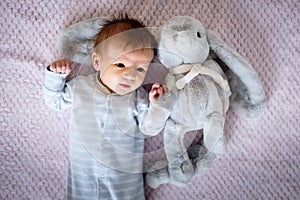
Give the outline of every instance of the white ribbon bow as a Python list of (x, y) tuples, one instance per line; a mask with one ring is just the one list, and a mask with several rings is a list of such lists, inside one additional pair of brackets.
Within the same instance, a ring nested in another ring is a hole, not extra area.
[[(187, 83), (188, 83), (199, 74), (206, 75), (212, 78), (222, 89), (225, 93), (225, 97), (230, 97), (231, 93), (229, 85), (227, 80), (223, 78), (220, 74), (213, 70), (209, 68), (205, 67), (200, 64), (183, 64), (171, 69), (169, 69), (169, 73), (173, 75), (186, 73), (187, 74), (183, 77), (177, 80), (175, 84), (177, 89), (181, 89), (184, 88)], [(229, 102), (226, 98), (225, 101), (225, 107), (224, 105), (225, 110), (227, 110), (229, 106)]]

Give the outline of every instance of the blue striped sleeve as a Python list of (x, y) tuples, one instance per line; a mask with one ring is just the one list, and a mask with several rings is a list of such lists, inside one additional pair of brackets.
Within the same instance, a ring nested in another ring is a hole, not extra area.
[(73, 87), (75, 80), (69, 81), (71, 82), (66, 83), (66, 79), (67, 75), (65, 74), (60, 74), (52, 72), (47, 68), (45, 72), (45, 78), (43, 86), (43, 96), (46, 104), (51, 108), (55, 110), (60, 111), (65, 109), (72, 106), (72, 93)]

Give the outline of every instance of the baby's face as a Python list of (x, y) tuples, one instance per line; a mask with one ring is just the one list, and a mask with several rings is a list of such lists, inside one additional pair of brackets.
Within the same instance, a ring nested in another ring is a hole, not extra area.
[[(136, 50), (124, 54), (117, 51), (119, 50), (108, 49), (107, 54), (100, 59), (98, 63), (99, 64), (98, 69), (100, 69), (100, 81), (110, 92), (114, 92), (120, 95), (124, 95), (129, 93), (135, 90), (140, 87), (144, 80), (150, 63), (153, 59), (154, 53), (152, 49)], [(93, 55), (93, 64), (95, 64), (95, 59), (94, 61), (96, 55)]]

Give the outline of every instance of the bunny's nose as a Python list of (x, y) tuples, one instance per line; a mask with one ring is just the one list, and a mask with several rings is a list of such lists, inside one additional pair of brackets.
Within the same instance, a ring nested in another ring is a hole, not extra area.
[(176, 41), (177, 41), (178, 35), (176, 34), (174, 35), (173, 36), (173, 40)]

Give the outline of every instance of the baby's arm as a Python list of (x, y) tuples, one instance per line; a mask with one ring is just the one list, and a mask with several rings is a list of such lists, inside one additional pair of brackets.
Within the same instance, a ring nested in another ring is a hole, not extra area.
[(73, 81), (66, 83), (66, 78), (68, 74), (72, 69), (71, 64), (68, 60), (64, 59), (60, 60), (58, 60), (53, 62), (50, 66), (47, 67), (45, 75), (45, 79), (43, 87), (43, 96), (45, 101), (48, 106), (56, 110), (63, 110), (68, 107), (72, 106), (72, 93)]
[(145, 112), (141, 115), (140, 119), (140, 123), (139, 127), (142, 132), (146, 135), (152, 135), (152, 136), (157, 134), (164, 128), (166, 121), (167, 120), (169, 116), (176, 99), (176, 97), (172, 92), (168, 92), (168, 90), (166, 86), (161, 86), (157, 83), (155, 83), (152, 87), (150, 92), (149, 93), (149, 99), (150, 105)]

